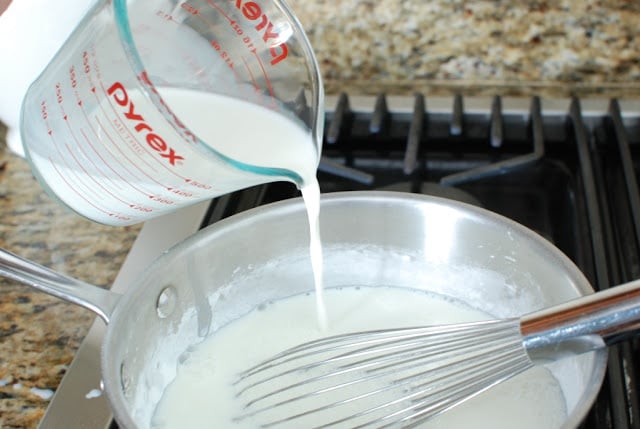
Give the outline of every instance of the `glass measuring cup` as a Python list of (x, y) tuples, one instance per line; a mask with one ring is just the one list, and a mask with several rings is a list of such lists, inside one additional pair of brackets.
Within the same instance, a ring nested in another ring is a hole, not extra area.
[(190, 204), (260, 183), (281, 180), (293, 181), (300, 187), (313, 178), (319, 161), (324, 112), (322, 84), (314, 54), (297, 19), (282, 0), (195, 0), (186, 2), (154, 0), (100, 0), (81, 22), (45, 70), (28, 90), (22, 105), (21, 131), (27, 157), (42, 186), (64, 205), (87, 218), (109, 225), (133, 224)]

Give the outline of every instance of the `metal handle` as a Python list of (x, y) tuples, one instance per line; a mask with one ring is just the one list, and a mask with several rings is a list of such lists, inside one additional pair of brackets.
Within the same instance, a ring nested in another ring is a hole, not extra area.
[(87, 283), (82, 282), (20, 257), (4, 249), (0, 249), (0, 275), (26, 284), (46, 293), (86, 308), (95, 313), (108, 323), (112, 313), (121, 295)]
[(523, 342), (528, 351), (540, 348), (559, 347), (570, 344), (572, 348), (577, 348), (581, 352), (613, 344), (628, 337), (640, 328), (640, 280), (636, 280), (624, 284), (527, 315), (521, 318), (521, 330), (523, 337)]

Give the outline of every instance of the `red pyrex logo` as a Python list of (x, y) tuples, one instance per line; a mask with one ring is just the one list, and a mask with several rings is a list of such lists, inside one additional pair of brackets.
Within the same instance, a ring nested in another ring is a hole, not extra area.
[(135, 123), (134, 130), (144, 136), (147, 145), (162, 157), (167, 159), (171, 165), (175, 166), (177, 161), (184, 160), (184, 157), (176, 154), (174, 149), (170, 147), (162, 137), (155, 133), (153, 129), (145, 120), (143, 116), (135, 112), (135, 108), (134, 104), (130, 99), (127, 91), (121, 82), (116, 82), (106, 91), (115, 101), (119, 105), (126, 108), (124, 115), (126, 119)]
[(253, 1), (233, 0), (235, 4), (236, 8), (241, 11), (244, 17), (251, 21), (258, 21), (254, 28), (259, 32), (264, 30), (262, 37), (262, 41), (267, 42), (272, 39), (270, 50), (270, 54), (272, 58), (271, 64), (274, 65), (285, 59), (288, 54), (288, 48), (285, 42), (280, 40), (280, 34), (274, 31), (274, 25), (266, 14), (262, 10), (259, 4)]

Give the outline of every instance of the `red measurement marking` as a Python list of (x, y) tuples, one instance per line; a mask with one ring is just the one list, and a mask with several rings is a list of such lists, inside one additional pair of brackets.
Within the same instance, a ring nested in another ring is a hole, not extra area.
[[(108, 215), (111, 215), (111, 213), (94, 204), (91, 200), (88, 199), (85, 192), (81, 192), (73, 185), (69, 181), (67, 175), (62, 174), (58, 167), (58, 164), (54, 162), (52, 158), (48, 157), (49, 162), (60, 178), (67, 186), (67, 187), (81, 199), (94, 208), (99, 211)], [(61, 153), (57, 141), (52, 137), (53, 145), (58, 153), (60, 158), (65, 164), (69, 171), (73, 171), (69, 167)], [(75, 179), (78, 184), (83, 182), (76, 177)]]
[(235, 22), (234, 21), (225, 11), (225, 10), (221, 8), (214, 2), (210, 0), (206, 1), (209, 5), (215, 9), (224, 17), (231, 23)]
[[(86, 135), (82, 129), (81, 131), (86, 141), (89, 146), (93, 151), (100, 159), (105, 167), (106, 167), (116, 176), (124, 183), (136, 191), (144, 195), (150, 195), (149, 193), (139, 188), (132, 183), (121, 175), (119, 171), (112, 167), (111, 162), (107, 161), (99, 152), (96, 147), (92, 144), (90, 139)], [(118, 162), (117, 158), (114, 157), (114, 161), (120, 164), (125, 171), (136, 179), (135, 175), (130, 172), (123, 164)], [(110, 153), (111, 157), (114, 155)]]
[[(258, 3), (251, 1), (235, 0), (234, 5), (242, 14), (245, 19), (252, 22), (253, 28), (258, 32), (262, 32), (262, 40), (269, 49), (271, 58), (270, 65), (275, 65), (287, 58), (288, 54), (288, 47), (286, 43), (280, 41), (280, 36), (278, 32), (274, 30), (274, 24)], [(211, 0), (207, 0), (208, 4), (214, 8), (228, 20), (238, 35), (243, 35), (242, 26), (232, 19), (215, 3)]]
[(58, 82), (57, 84), (56, 82), (55, 88), (56, 100), (58, 104), (62, 105), (62, 104), (64, 100), (62, 92), (62, 86), (60, 82)]
[(152, 208), (146, 207), (140, 205), (134, 204), (130, 204), (129, 207), (135, 210), (140, 211), (146, 213), (150, 213), (154, 211)]
[[(270, 95), (275, 98), (275, 97), (272, 85), (268, 76), (265, 68), (260, 58), (257, 54), (258, 53), (254, 53), (254, 55), (262, 72)], [(273, 105), (275, 106), (275, 101), (271, 100), (273, 101)]]
[(200, 183), (191, 179), (186, 179), (185, 182), (192, 186), (196, 187), (196, 188), (208, 190), (212, 189), (212, 186)]
[[(125, 204), (129, 203), (125, 201), (118, 196), (113, 193), (99, 181), (95, 179), (93, 172), (88, 171), (85, 166), (83, 162), (78, 159), (69, 145), (65, 145), (67, 150), (78, 166), (85, 173), (87, 178), (101, 189), (107, 194), (119, 202)], [(86, 156), (84, 152), (82, 153)]]
[(58, 82), (55, 86), (55, 98), (61, 112), (63, 120), (67, 121), (67, 115), (63, 106), (64, 100), (62, 86), (60, 82)]
[[(95, 56), (94, 52), (91, 54), (87, 51), (83, 51), (82, 56), (82, 71), (84, 75), (89, 86), (89, 90), (96, 96), (96, 87), (93, 81), (92, 74), (93, 69), (99, 70), (95, 64), (92, 68), (90, 61), (91, 60), (90, 56)], [(81, 106), (84, 104), (79, 95), (78, 96), (78, 105)]]
[(47, 107), (46, 100), (43, 100), (41, 103), (41, 113), (42, 119), (46, 122), (48, 118), (48, 111)]
[[(159, 182), (149, 175), (134, 162), (121, 150), (120, 145), (115, 142), (108, 131), (97, 116), (96, 116), (95, 120), (100, 128), (102, 137), (98, 137), (98, 133), (92, 126), (91, 128), (97, 139), (106, 137), (113, 143), (109, 146), (116, 149), (120, 154), (120, 156), (115, 156), (112, 152), (111, 154), (114, 158), (115, 162), (119, 163), (124, 170), (135, 178), (135, 175), (131, 171), (126, 168), (126, 164), (120, 161), (120, 157), (127, 160), (129, 165), (136, 166), (138, 171), (157, 184), (162, 186), (163, 184)], [(205, 185), (188, 178), (184, 178), (184, 181), (197, 188), (202, 189), (211, 189), (211, 186)], [(172, 191), (187, 199), (198, 196), (187, 191), (180, 193), (168, 187), (168, 190)], [(154, 198), (154, 196), (135, 187), (128, 181), (116, 172), (116, 170), (112, 169), (123, 181), (151, 198)], [(144, 159), (138, 156), (138, 158), (148, 166), (152, 168)], [(98, 152), (92, 144), (93, 152)], [(114, 129), (114, 124), (110, 122), (111, 128)], [(103, 110), (104, 115), (108, 117), (107, 112), (104, 112), (104, 107)], [(165, 202), (165, 204), (173, 204), (173, 202)], [(83, 112), (86, 117), (86, 112), (83, 108)], [(106, 161), (103, 161), (108, 165), (111, 164)], [(88, 117), (87, 122), (91, 123)], [(118, 130), (113, 130), (117, 134)]]
[(77, 79), (76, 75), (75, 66), (72, 65), (69, 71), (70, 80), (72, 88), (74, 88), (74, 90), (77, 86)]
[(174, 203), (175, 202), (171, 200), (160, 196), (150, 196), (149, 198), (154, 201), (158, 202), (162, 204), (169, 205), (173, 205)]
[[(81, 130), (86, 142), (92, 150), (100, 159), (104, 165), (124, 183), (128, 185), (133, 189), (138, 192), (145, 195), (150, 195), (146, 192), (132, 183), (121, 175), (119, 171), (112, 167), (111, 162), (105, 159), (83, 130)], [(100, 128), (102, 136), (101, 138), (93, 125), (93, 121), (88, 116), (86, 111), (83, 107), (81, 110), (88, 126), (96, 140), (99, 141), (103, 138), (109, 139), (112, 143), (110, 146), (115, 147), (115, 144), (112, 139), (106, 128), (101, 125), (97, 115), (95, 120)], [(103, 145), (106, 152), (110, 154), (114, 162), (120, 165), (123, 170), (137, 181), (139, 179), (130, 171), (126, 167), (109, 149), (108, 145)]]
[(248, 63), (244, 57), (242, 57), (242, 60), (244, 64), (246, 69), (249, 74), (255, 90), (256, 90), (257, 93), (260, 89), (260, 88), (250, 67)]
[(194, 6), (189, 4), (185, 2), (184, 2), (182, 3), (181, 3), (180, 7), (185, 10), (189, 13), (193, 15), (197, 15), (200, 13), (198, 8), (194, 7)]
[(124, 109), (120, 112), (124, 119), (121, 119), (125, 125), (132, 126), (139, 136), (144, 139), (146, 145), (150, 148), (165, 161), (174, 166), (185, 160), (184, 157), (177, 153), (175, 147), (171, 146), (163, 136), (157, 132), (155, 128), (151, 126), (140, 112), (139, 105), (136, 109), (135, 103), (130, 98), (127, 90), (121, 82), (114, 82), (106, 92), (117, 105)]
[(83, 69), (84, 73), (88, 75), (89, 74), (91, 73), (91, 68), (89, 55), (90, 55), (88, 51), (83, 51), (82, 55), (83, 63)]
[[(227, 14), (225, 10), (212, 1), (208, 0), (209, 5), (213, 8), (229, 22), (229, 24), (238, 36), (243, 36), (242, 40), (247, 48), (247, 50), (257, 57), (259, 62), (261, 61), (258, 55), (257, 50), (252, 41), (251, 37), (247, 36), (242, 28), (237, 21)], [(220, 43), (215, 40), (210, 41), (210, 43), (215, 50), (219, 53), (222, 58), (233, 72), (237, 80), (241, 80), (241, 79), (228, 52), (223, 49)], [(216, 25), (207, 19), (205, 15), (198, 13), (198, 17), (210, 27), (215, 29)], [(185, 2), (181, 4), (182, 8), (189, 11), (198, 9)], [(273, 90), (270, 83), (269, 79), (267, 78), (270, 93), (273, 94)], [(244, 11), (242, 12), (250, 14), (247, 16), (252, 16), (250, 10)], [(262, 64), (260, 64), (263, 74), (266, 72)], [(256, 28), (257, 31), (262, 28), (259, 23)], [(252, 78), (254, 78), (253, 74), (249, 71)], [(255, 85), (257, 86), (255, 79), (253, 79)], [(244, 58), (240, 58), (244, 61)]]
[(234, 63), (229, 54), (226, 50), (222, 49), (221, 45), (216, 41), (212, 40), (210, 43), (212, 47), (216, 50), (220, 57), (234, 73), (237, 79), (239, 77), (235, 71), (235, 67)]
[[(70, 184), (66, 177), (66, 176), (61, 173), (58, 168), (56, 163), (49, 157), (49, 160), (53, 168), (55, 169), (59, 176), (65, 183), (74, 193), (88, 204), (97, 210), (109, 216), (113, 216), (113, 213), (107, 211), (96, 205), (91, 201), (86, 198), (83, 193), (79, 192), (75, 187)], [(128, 220), (127, 218), (123, 220)]]
[(41, 103), (41, 116), (45, 125), (47, 129), (47, 133), (51, 136), (53, 131), (52, 130), (49, 123), (48, 118), (48, 112), (47, 105), (45, 100), (44, 99)]
[[(124, 166), (127, 165), (133, 166), (138, 172), (143, 174), (148, 180), (158, 185), (163, 186), (163, 184), (150, 175), (128, 156), (124, 152), (121, 148), (119, 144), (114, 141), (108, 133), (104, 134), (108, 136), (108, 138), (112, 143), (111, 147), (115, 148), (115, 149), (121, 156), (117, 157), (112, 154), (114, 158), (118, 159), (118, 163), (130, 174), (134, 177), (135, 181), (140, 179), (128, 169)], [(102, 129), (106, 129), (104, 125), (100, 121), (96, 116), (96, 120), (98, 124)], [(119, 159), (123, 159), (127, 161), (126, 164)], [(146, 191), (145, 194), (150, 195)], [(115, 131), (117, 135), (117, 130), (115, 130)], [(138, 158), (143, 159), (138, 156)]]
[[(91, 65), (93, 69), (93, 73), (95, 76), (98, 82), (102, 81), (102, 76), (100, 67), (98, 63), (98, 57), (94, 47), (89, 53), (90, 56), (92, 60)], [(95, 84), (92, 86), (97, 87)]]
[[(128, 131), (120, 121), (116, 118), (112, 120), (102, 103), (100, 104), (101, 111), (107, 120), (113, 130), (118, 137), (114, 139), (107, 133), (109, 139), (113, 147), (117, 148), (121, 152), (122, 143), (119, 143), (115, 140), (126, 140), (128, 149), (133, 153), (144, 166), (152, 172), (156, 174), (157, 170), (147, 161), (147, 158), (144, 147), (129, 133), (125, 133)], [(95, 117), (101, 129), (106, 130), (105, 126), (100, 121), (99, 117), (96, 115)], [(138, 169), (141, 167), (137, 164), (133, 164), (130, 158), (124, 157), (127, 160), (129, 164), (133, 165)], [(122, 156), (119, 157), (112, 154), (118, 161), (122, 162)], [(120, 135), (124, 132), (124, 136)]]
[(176, 22), (172, 15), (172, 14), (162, 10), (157, 10), (155, 14), (159, 17), (167, 21), (177, 23), (175, 24), (179, 24), (180, 23)]
[(66, 124), (70, 135), (71, 135), (77, 146), (80, 146), (80, 144), (73, 131), (73, 128), (69, 125), (68, 121)]
[[(97, 192), (93, 188), (85, 183), (85, 180), (89, 174), (85, 169), (83, 164), (80, 163), (73, 152), (68, 144), (64, 144), (64, 147), (70, 156), (65, 156), (60, 149), (59, 145), (55, 146), (56, 150), (60, 156), (60, 160), (64, 163), (68, 170), (68, 175), (74, 175), (76, 185), (83, 184), (86, 188), (86, 195)], [(79, 170), (73, 167), (69, 162), (72, 158), (75, 163), (85, 174), (85, 176), (79, 176), (77, 172)], [(80, 143), (73, 132), (70, 126), (68, 131), (75, 142), (75, 147), (80, 147)], [(89, 179), (93, 179), (90, 176)], [(69, 125), (67, 122), (67, 126)]]
[[(135, 186), (123, 177), (115, 170), (111, 168), (110, 164), (106, 160), (105, 162), (111, 170), (127, 184), (139, 192), (151, 198), (156, 199), (156, 201), (162, 202), (163, 201), (157, 200), (155, 196)], [(95, 117), (104, 134), (114, 143), (111, 146), (116, 148), (129, 162), (130, 164), (134, 165), (128, 157), (122, 152), (117, 144), (113, 141), (108, 132), (100, 122), (99, 118)], [(119, 158), (110, 153), (110, 155), (114, 157), (114, 161), (118, 163), (127, 173), (131, 175), (137, 180), (138, 180), (132, 172), (128, 169), (124, 163), (120, 162)], [(161, 183), (156, 181), (143, 170), (139, 169), (141, 173), (150, 179), (155, 181), (156, 184), (163, 186)], [(197, 196), (190, 193), (189, 195), (183, 194), (174, 191), (172, 192), (187, 198)], [(97, 154), (99, 151), (92, 146)], [(172, 202), (164, 203), (167, 204), (174, 204)], [(171, 191), (172, 187), (167, 189)], [(184, 179), (187, 181), (191, 179)]]
[[(97, 172), (101, 180), (107, 182), (109, 185), (117, 190), (121, 189), (118, 182), (116, 182), (110, 178), (105, 172), (104, 167), (109, 167), (104, 161), (102, 157), (98, 156), (102, 162), (102, 164), (99, 164), (94, 161), (94, 157), (87, 153), (84, 147), (81, 145), (77, 148), (82, 154), (85, 159), (89, 161), (92, 166), (91, 175), (93, 175)], [(80, 132), (88, 143), (88, 140), (85, 132), (81, 128)], [(93, 148), (89, 143), (88, 147), (92, 149)], [(114, 198), (118, 199), (120, 198), (114, 195)]]
[(183, 190), (182, 189), (169, 187), (167, 190), (178, 196), (187, 198), (191, 198), (195, 195), (191, 192)]
[[(141, 144), (133, 133), (124, 125), (123, 128), (133, 140), (137, 142), (141, 146), (148, 156), (150, 158), (158, 165), (159, 165), (171, 174), (183, 180), (186, 178), (184, 177), (170, 168), (156, 156), (152, 152), (148, 150), (145, 144)], [(115, 116), (115, 117), (119, 117), (119, 113), (113, 104), (111, 98), (107, 97), (108, 103)], [(146, 160), (138, 155), (138, 156), (147, 166), (151, 167), (146, 161)], [(105, 94), (108, 93), (101, 82), (101, 87)], [(106, 117), (110, 116), (105, 113)], [(154, 178), (153, 180), (157, 183), (158, 183)]]
[(107, 216), (123, 221), (130, 221), (131, 219), (132, 218), (124, 215), (123, 215), (112, 213), (111, 213)]
[(197, 60), (190, 56), (183, 53), (181, 56), (185, 63), (189, 65), (193, 74), (198, 80), (201, 86), (211, 91), (211, 92), (215, 92), (213, 87), (208, 79), (206, 79), (206, 74), (202, 72), (205, 67), (198, 63)]

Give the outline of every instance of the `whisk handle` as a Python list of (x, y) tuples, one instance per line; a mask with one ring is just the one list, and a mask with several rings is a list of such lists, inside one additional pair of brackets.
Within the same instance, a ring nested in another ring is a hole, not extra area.
[(528, 351), (571, 343), (587, 350), (602, 347), (613, 344), (626, 338), (640, 329), (640, 279), (630, 282), (549, 308), (523, 316), (520, 321), (523, 344)]

